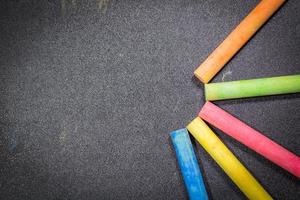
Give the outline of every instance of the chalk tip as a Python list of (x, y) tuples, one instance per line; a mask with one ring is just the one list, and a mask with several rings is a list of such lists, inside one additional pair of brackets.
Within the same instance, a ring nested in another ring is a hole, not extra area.
[(179, 134), (181, 134), (185, 133), (183, 134), (187, 133), (187, 129), (185, 128), (181, 128), (183, 129), (179, 129), (171, 132), (170, 135), (172, 138), (173, 138)]
[(207, 108), (208, 107), (212, 106), (213, 103), (209, 102), (211, 101), (206, 101), (205, 103), (200, 110), (198, 114), (198, 117), (202, 118), (203, 116), (203, 114)]
[(208, 94), (207, 89), (208, 91), (207, 86), (207, 84), (204, 84), (204, 96), (206, 101), (208, 101)]
[(200, 72), (199, 72), (197, 68), (194, 72), (194, 74), (201, 82), (205, 84), (209, 82), (209, 80), (207, 80), (203, 77), (202, 76)]

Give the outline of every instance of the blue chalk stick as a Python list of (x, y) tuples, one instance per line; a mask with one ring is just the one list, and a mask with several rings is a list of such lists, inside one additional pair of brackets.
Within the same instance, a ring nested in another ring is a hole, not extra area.
[(196, 157), (193, 148), (187, 129), (181, 129), (171, 132), (170, 134), (175, 150), (178, 161), (183, 177), (188, 193), (190, 199), (193, 200), (208, 200), (208, 198), (204, 183), (202, 177)]

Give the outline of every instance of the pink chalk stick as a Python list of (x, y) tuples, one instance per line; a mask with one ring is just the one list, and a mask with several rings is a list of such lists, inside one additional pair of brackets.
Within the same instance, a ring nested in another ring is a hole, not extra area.
[(221, 130), (225, 133), (242, 143), (271, 161), (280, 166), (294, 175), (300, 179), (300, 157), (294, 154), (257, 131), (247, 125), (238, 119), (228, 113), (217, 106), (210, 102), (206, 102), (199, 114), (199, 118), (200, 117), (212, 125)]

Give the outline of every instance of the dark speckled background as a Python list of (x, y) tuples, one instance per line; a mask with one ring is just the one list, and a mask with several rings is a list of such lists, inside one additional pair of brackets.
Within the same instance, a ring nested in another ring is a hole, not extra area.
[[(37, 0), (3, 0), (0, 4), (0, 168), (0, 198), (7, 200), (48, 199), (188, 199), (169, 137), (169, 132), (183, 127), (194, 118), (204, 101), (202, 84), (193, 77), (193, 71), (259, 1), (233, 0), (224, 1), (212, 0), (205, 1), (197, 0), (156, 1), (78, 0), (43, 1)], [(289, 0), (215, 78), (214, 82), (293, 74), (300, 73), (300, 1)], [(220, 106), (295, 153), (300, 155), (300, 94), (288, 95), (217, 102)], [(276, 199), (300, 199), (299, 180), (217, 130), (219, 136), (271, 194)], [(246, 199), (243, 195), (200, 146), (196, 145), (197, 154), (211, 199)]]

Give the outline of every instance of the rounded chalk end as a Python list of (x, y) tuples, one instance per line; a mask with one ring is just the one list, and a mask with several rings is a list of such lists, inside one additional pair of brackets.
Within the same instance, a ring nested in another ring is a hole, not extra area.
[(198, 70), (196, 70), (195, 69), (194, 74), (201, 82), (205, 84), (209, 82), (209, 80), (205, 79), (205, 78), (201, 73), (200, 74)]

